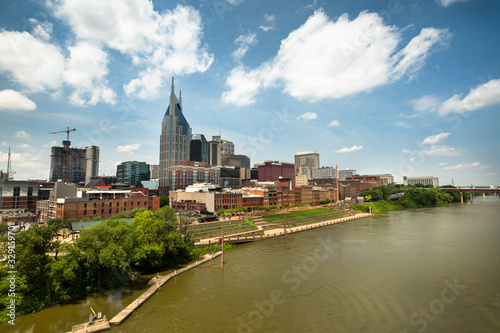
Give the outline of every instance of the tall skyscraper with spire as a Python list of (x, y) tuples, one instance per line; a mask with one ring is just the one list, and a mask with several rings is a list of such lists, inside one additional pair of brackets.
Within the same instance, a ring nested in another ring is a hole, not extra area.
[(169, 177), (168, 168), (179, 164), (180, 161), (188, 161), (190, 158), (190, 149), (191, 129), (183, 113), (181, 90), (179, 93), (179, 98), (177, 98), (174, 92), (174, 79), (172, 76), (172, 81), (169, 105), (163, 118), (160, 140), (159, 177), (159, 192), (168, 196), (169, 186)]

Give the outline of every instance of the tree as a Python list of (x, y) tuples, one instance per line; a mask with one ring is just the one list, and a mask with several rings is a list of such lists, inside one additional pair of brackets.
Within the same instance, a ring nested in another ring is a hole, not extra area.
[(165, 195), (161, 195), (163, 196), (160, 196), (160, 208), (166, 206), (170, 205), (169, 204), (169, 197)]

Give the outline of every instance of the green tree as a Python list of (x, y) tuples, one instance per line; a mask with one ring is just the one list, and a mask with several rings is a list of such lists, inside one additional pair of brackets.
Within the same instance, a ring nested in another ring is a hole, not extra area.
[(169, 206), (169, 197), (165, 195), (161, 195), (163, 196), (160, 196), (160, 208), (165, 206)]

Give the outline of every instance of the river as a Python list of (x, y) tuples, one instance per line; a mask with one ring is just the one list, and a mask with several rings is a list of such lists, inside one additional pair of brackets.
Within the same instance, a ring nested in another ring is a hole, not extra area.
[[(202, 265), (171, 280), (121, 325), (112, 328), (110, 332), (258, 332), (500, 332), (500, 202), (499, 197), (476, 198), (473, 204), (454, 204), (438, 207), (397, 211), (289, 235), (286, 239), (278, 238), (240, 245), (226, 252), (224, 270), (218, 265)], [(1, 332), (63, 332), (71, 330), (71, 326), (88, 320), (89, 306), (104, 313), (109, 319), (141, 293), (145, 285), (93, 296), (82, 302), (49, 308), (35, 314), (17, 317), (15, 328), (4, 323), (0, 328)]]

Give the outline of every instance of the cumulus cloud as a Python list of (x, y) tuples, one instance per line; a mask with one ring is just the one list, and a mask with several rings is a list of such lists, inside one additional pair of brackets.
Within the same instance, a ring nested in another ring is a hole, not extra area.
[(125, 145), (123, 146), (119, 145), (116, 150), (118, 152), (127, 152), (131, 153), (135, 151), (140, 148), (141, 144), (137, 143), (133, 144), (131, 144)]
[(361, 150), (362, 148), (363, 150), (363, 146), (358, 146), (357, 145), (350, 147), (344, 147), (335, 151), (335, 153), (348, 153)]
[(34, 18), (30, 18), (29, 21), (33, 26), (33, 31), (32, 33), (36, 38), (47, 41), (51, 40), (53, 27), (52, 23), (48, 22), (41, 22)]
[(315, 119), (318, 119), (318, 115), (316, 113), (312, 112), (307, 112), (297, 117), (298, 120), (303, 119), (307, 121)]
[(445, 139), (450, 135), (451, 135), (451, 132), (444, 132), (446, 133), (442, 133), (432, 136), (430, 136), (426, 138), (423, 140), (423, 144), (436, 144)]
[(23, 139), (30, 139), (31, 137), (31, 135), (27, 133), (23, 130), (19, 131), (15, 133), (15, 137)]
[(405, 153), (411, 153), (411, 150), (406, 149), (402, 149), (402, 152)]
[(443, 163), (439, 163), (439, 166), (445, 166), (448, 164), (445, 162), (441, 162)]
[(331, 127), (336, 127), (340, 126), (340, 125), (339, 121), (335, 120), (332, 121), (326, 126)]
[(275, 16), (270, 14), (265, 14), (264, 18), (265, 20), (265, 24), (261, 26), (260, 25), (260, 29), (266, 32), (272, 30), (276, 29), (275, 28), (274, 23), (275, 25)]
[(410, 102), (413, 106), (416, 111), (418, 112), (431, 111), (431, 112), (436, 111), (438, 107), (442, 104), (441, 100), (436, 96), (432, 95), (427, 95), (420, 98), (411, 100)]
[(469, 0), (436, 0), (437, 3), (444, 7), (447, 7), (454, 3), (462, 2), (466, 2)]
[[(152, 1), (146, 0), (113, 1), (87, 0), (62, 0), (49, 2), (55, 16), (64, 20), (70, 25), (78, 40), (87, 42), (101, 49), (107, 48), (115, 50), (130, 57), (134, 66), (139, 70), (138, 77), (133, 79), (123, 87), (125, 92), (130, 97), (150, 100), (158, 97), (162, 86), (172, 73), (179, 75), (190, 74), (196, 72), (205, 72), (213, 62), (213, 57), (202, 44), (203, 28), (199, 11), (189, 6), (178, 5), (172, 10), (167, 10), (161, 13), (154, 10)], [(111, 92), (105, 89), (94, 92), (101, 99), (112, 99)]]
[(58, 47), (36, 37), (27, 32), (7, 31), (0, 31), (0, 73), (7, 73), (13, 81), (32, 92), (42, 92), (53, 91), (59, 89), (63, 82), (64, 58)]
[(455, 148), (444, 145), (433, 145), (428, 148), (423, 150), (424, 155), (439, 156), (458, 156), (463, 154), (462, 151), (455, 149)]
[(254, 33), (249, 33), (247, 34), (238, 36), (234, 42), (238, 47), (232, 54), (233, 58), (237, 61), (241, 61), (241, 59), (245, 56), (246, 52), (251, 48), (249, 47), (256, 45), (257, 43), (257, 35)]
[(382, 17), (375, 13), (362, 12), (353, 20), (349, 20), (347, 14), (341, 16), (335, 21), (330, 20), (323, 11), (317, 10), (303, 25), (289, 34), (281, 43), (280, 49), (275, 57), (255, 68), (246, 68), (240, 65), (232, 70), (226, 80), (226, 84), (230, 89), (222, 94), (222, 101), (238, 105), (247, 105), (255, 103), (255, 97), (259, 90), (274, 86), (283, 86), (283, 91), (300, 100), (317, 101), (325, 99), (334, 99), (372, 90), (377, 87), (388, 84), (405, 76), (412, 77), (424, 64), (427, 57), (438, 44), (446, 44), (450, 34), (447, 30), (431, 28), (422, 29), (419, 35), (413, 38), (408, 45), (398, 51), (398, 45), (402, 39), (401, 34), (396, 27), (384, 24)]
[(458, 164), (454, 166), (448, 166), (443, 169), (447, 170), (468, 169), (485, 169), (489, 167), (478, 162), (472, 162), (474, 163), (464, 164)]
[(451, 113), (462, 113), (474, 111), (490, 106), (500, 104), (500, 79), (495, 79), (471, 89), (467, 95), (462, 98), (462, 94), (457, 94), (444, 102), (443, 102), (438, 111), (441, 116)]
[(108, 82), (105, 78), (108, 73), (108, 55), (101, 49), (87, 42), (81, 42), (76, 45), (68, 48), (70, 52), (70, 56), (68, 60), (66, 70), (64, 74), (65, 81), (76, 89), (70, 96), (70, 103), (82, 106), (87, 104), (94, 105), (101, 101), (112, 104), (115, 103), (116, 94), (111, 88), (107, 87)]
[(37, 105), (27, 97), (21, 93), (13, 90), (8, 89), (0, 91), (0, 110), (36, 110)]

